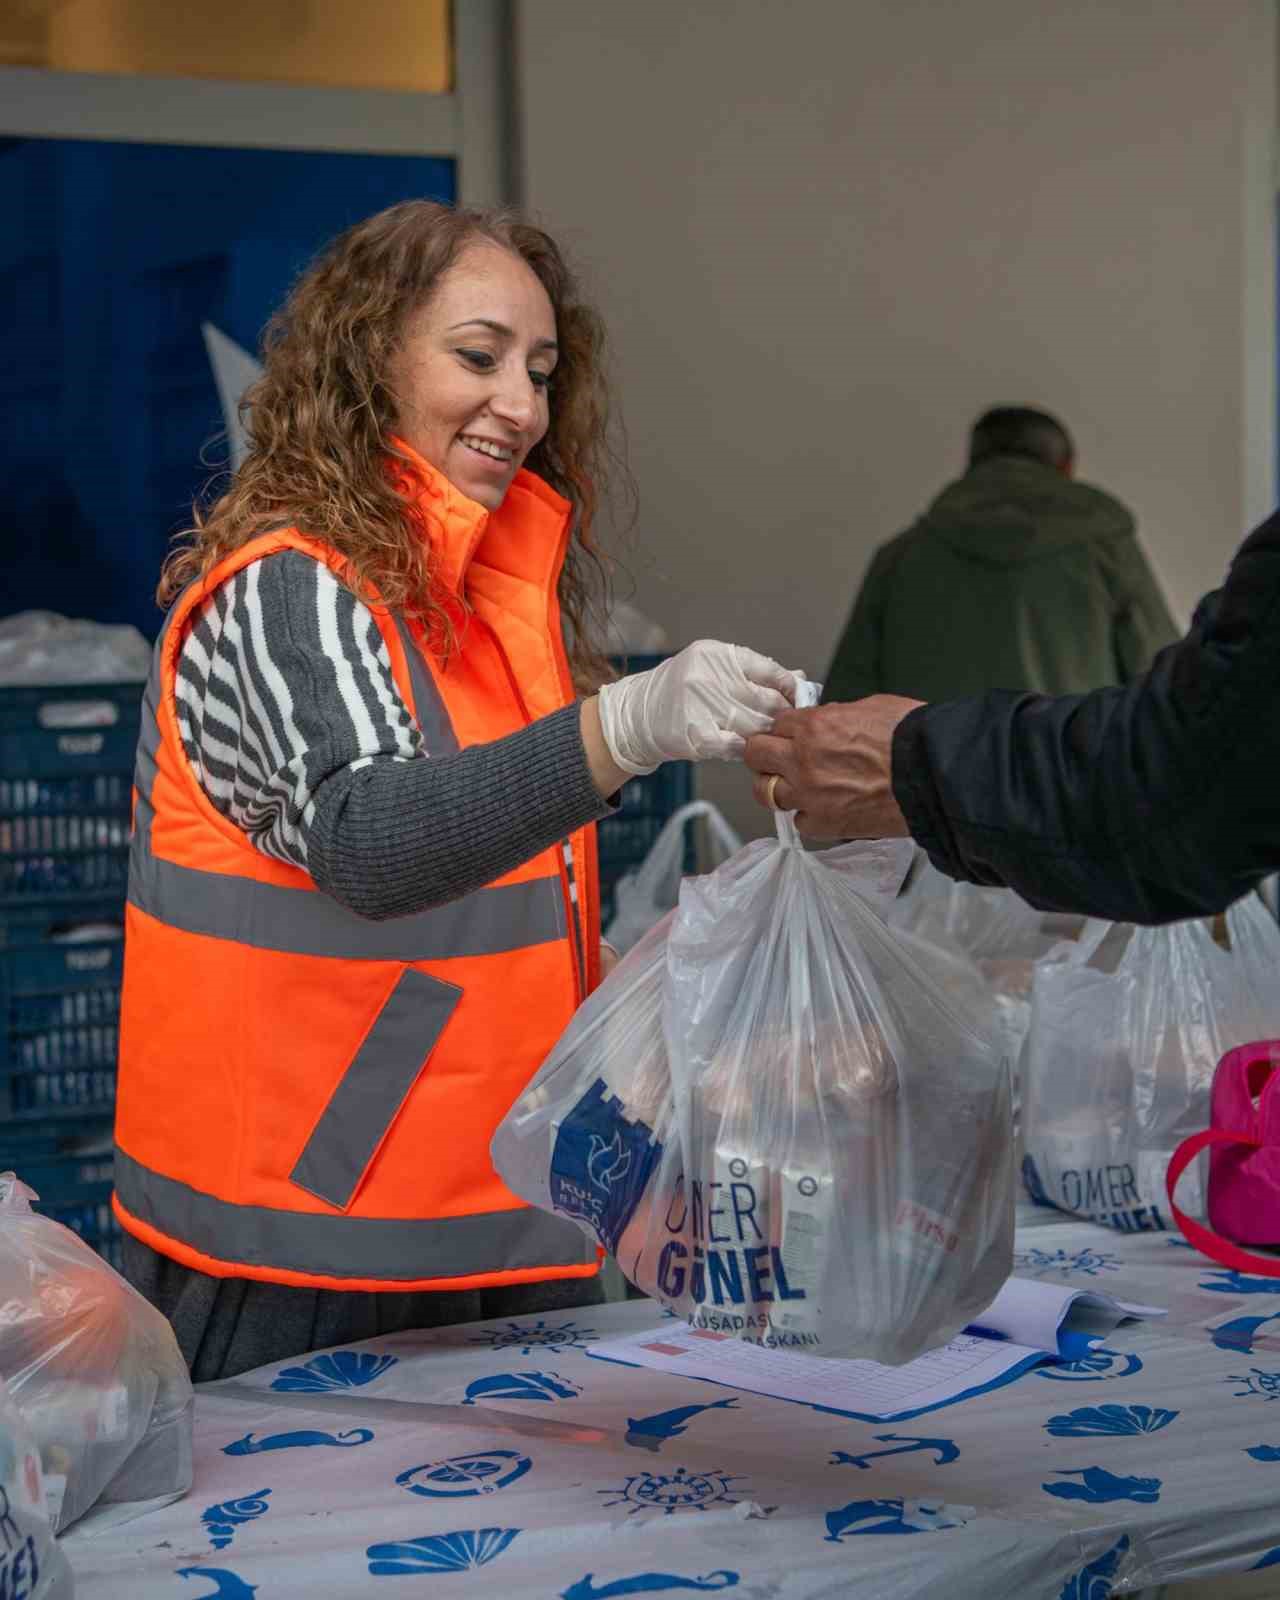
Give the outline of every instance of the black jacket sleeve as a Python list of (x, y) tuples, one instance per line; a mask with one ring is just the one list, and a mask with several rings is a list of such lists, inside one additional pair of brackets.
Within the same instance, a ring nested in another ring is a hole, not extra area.
[(912, 833), (941, 871), (964, 881), (1009, 886), (1038, 907), (1155, 924), (1222, 910), (1280, 866), (1280, 512), (1259, 527), (1238, 551), (1224, 588), (1202, 601), (1187, 637), (1160, 653), (1149, 672), (1126, 687), (1056, 698), (1000, 692), (921, 708), (899, 724), (893, 747), (893, 789)]

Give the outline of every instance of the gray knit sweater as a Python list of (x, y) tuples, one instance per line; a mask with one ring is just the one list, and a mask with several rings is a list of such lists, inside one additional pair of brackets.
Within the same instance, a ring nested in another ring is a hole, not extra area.
[(449, 755), (432, 755), (395, 686), (385, 645), (371, 613), (322, 563), (291, 549), (264, 558), (222, 583), (205, 604), (180, 654), (177, 685), (180, 730), (188, 757), (210, 801), (265, 854), (306, 868), (320, 888), (362, 917), (381, 919), (411, 914), (475, 891), (611, 809), (592, 784), (574, 704), (502, 739)]

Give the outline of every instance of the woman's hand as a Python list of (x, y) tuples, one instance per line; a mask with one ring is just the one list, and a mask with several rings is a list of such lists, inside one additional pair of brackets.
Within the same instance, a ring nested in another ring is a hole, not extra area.
[(794, 703), (797, 675), (767, 657), (738, 645), (705, 640), (694, 643), (657, 667), (603, 686), (596, 697), (600, 733), (614, 769), (628, 775), (648, 774), (665, 760), (741, 759), (747, 736), (761, 732)]

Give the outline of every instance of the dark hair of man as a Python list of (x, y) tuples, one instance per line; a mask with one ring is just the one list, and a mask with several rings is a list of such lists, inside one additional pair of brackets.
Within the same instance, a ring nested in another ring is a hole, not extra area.
[(1060, 471), (1074, 459), (1074, 445), (1065, 427), (1048, 413), (1030, 407), (996, 407), (985, 412), (972, 427), (968, 461), (971, 468), (993, 457), (1010, 455), (1028, 457)]

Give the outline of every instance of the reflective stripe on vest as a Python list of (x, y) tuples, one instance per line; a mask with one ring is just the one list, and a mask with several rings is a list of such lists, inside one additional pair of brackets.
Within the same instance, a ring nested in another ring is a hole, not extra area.
[(279, 1268), (320, 1277), (414, 1282), (414, 1264), (429, 1259), (435, 1276), (464, 1276), (477, 1270), (477, 1264), (500, 1260), (504, 1270), (539, 1268), (551, 1263), (567, 1267), (588, 1265), (596, 1260), (594, 1247), (574, 1224), (530, 1208), (433, 1220), (364, 1218), (308, 1214), (223, 1201), (146, 1168), (117, 1147), (113, 1179), (120, 1202), (132, 1217), (162, 1232), (172, 1231), (203, 1255), (256, 1267)]
[(288, 953), (356, 960), (428, 961), (503, 953), (565, 938), (565, 921), (560, 879), (548, 877), (483, 889), (428, 911), (375, 923), (361, 918), (322, 892), (265, 883), (250, 878), (181, 866), (154, 854), (150, 848), (151, 806), (138, 792), (128, 892), (129, 901), (154, 919), (182, 931)]
[(365, 1171), (419, 1073), (424, 1059), (433, 1051), (462, 994), (461, 988), (411, 969), (402, 973), (331, 1097), (289, 1177), (291, 1181), (340, 1210), (348, 1206)]

